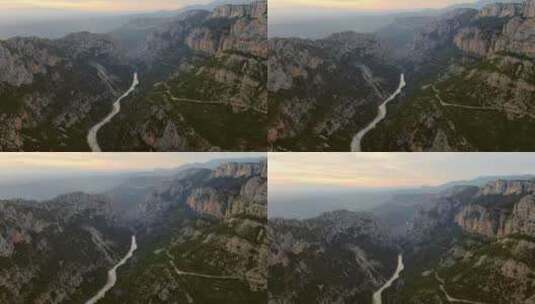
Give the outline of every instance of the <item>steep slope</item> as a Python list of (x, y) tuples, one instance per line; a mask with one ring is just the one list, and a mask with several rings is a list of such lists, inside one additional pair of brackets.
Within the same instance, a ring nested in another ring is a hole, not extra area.
[(148, 33), (137, 52), (138, 65), (145, 71), (141, 76), (147, 82), (143, 93), (126, 105), (114, 124), (105, 127), (103, 137), (104, 147), (109, 150), (265, 150), (265, 118), (267, 114), (267, 66), (267, 2), (260, 1), (245, 5), (227, 5), (219, 7), (212, 11), (190, 11)]
[(0, 151), (35, 150), (86, 150), (85, 134), (92, 122), (107, 112), (110, 103), (127, 85), (131, 70), (126, 63), (116, 43), (107, 36), (84, 33), (77, 33), (58, 40), (47, 40), (35, 38), (15, 38), (0, 42), (0, 114), (1, 125), (0, 138)]
[(46, 202), (9, 201), (0, 203), (0, 301), (8, 303), (81, 303), (92, 297), (106, 282), (107, 271), (127, 253), (132, 235), (136, 235), (138, 248), (127, 262), (118, 269), (116, 283), (98, 303), (180, 303), (184, 302), (207, 303), (266, 303), (267, 273), (266, 274), (268, 245), (266, 236), (267, 162), (226, 163), (215, 169), (189, 169), (171, 177), (144, 178), (149, 189), (130, 195), (112, 195), (113, 191), (102, 195), (68, 194)]
[(125, 268), (120, 281), (101, 303), (116, 303), (121, 300), (130, 303), (167, 303), (171, 302), (216, 303), (226, 302), (239, 303), (264, 303), (266, 299), (267, 278), (266, 263), (268, 246), (265, 229), (267, 196), (266, 163), (237, 164), (233, 163), (224, 165), (215, 170), (194, 169), (158, 186), (156, 190), (137, 206), (138, 216), (133, 222), (136, 226), (140, 247), (132, 263)]
[(317, 40), (305, 40), (292, 38), (284, 39), (270, 39), (269, 72), (268, 85), (270, 96), (268, 142), (273, 150), (322, 151), (349, 151), (352, 136), (374, 119), (377, 113), (377, 108), (395, 89), (399, 83), (400, 73), (392, 64), (386, 55), (385, 49), (374, 35), (346, 32), (333, 35), (325, 39)]
[(276, 219), (270, 220), (270, 230), (272, 235), (271, 252), (269, 259), (269, 303), (370, 303), (374, 291), (395, 271), (397, 251), (393, 241), (372, 216), (346, 211), (335, 211), (305, 221)]
[(533, 223), (535, 203), (533, 199), (533, 192), (535, 184), (531, 179), (517, 181), (497, 181), (480, 188), (476, 187), (466, 187), (462, 190), (429, 204), (421, 210), (413, 225), (413, 229), (407, 236), (406, 254), (408, 258), (407, 267), (397, 291), (389, 294), (393, 303), (444, 303), (448, 297), (481, 303), (529, 303), (535, 299), (535, 294), (533, 290), (535, 265), (533, 261), (535, 250)]
[(5, 201), (0, 202), (0, 281), (0, 303), (79, 303), (85, 301), (89, 295), (105, 283), (107, 269), (118, 260), (127, 251), (130, 235), (129, 230), (118, 225), (116, 216), (109, 212), (109, 202), (103, 197), (75, 193), (62, 196), (47, 202)]
[(265, 150), (265, 125), (267, 113), (267, 2), (259, 1), (240, 5), (222, 5), (211, 10), (189, 10), (172, 17), (133, 20), (128, 29), (107, 34), (77, 33), (55, 40), (32, 38), (15, 38), (0, 42), (0, 116), (2, 123), (0, 134), (0, 150), (55, 151), (88, 151), (86, 137), (89, 129), (106, 117), (115, 101), (128, 90), (135, 71), (139, 77), (140, 85), (123, 100), (118, 114), (97, 133), (97, 141), (103, 150), (203, 151), (208, 150)]
[(391, 115), (363, 141), (366, 150), (423, 151), (516, 151), (531, 150), (535, 145), (531, 135), (535, 126), (532, 102), (535, 98), (535, 72), (533, 63), (535, 42), (533, 31), (535, 20), (533, 13), (534, 2), (530, 0), (522, 3), (498, 3), (489, 5), (480, 10), (470, 9), (458, 9), (445, 14), (430, 24), (415, 40), (404, 63), (407, 70), (410, 88), (404, 101), (392, 108)]

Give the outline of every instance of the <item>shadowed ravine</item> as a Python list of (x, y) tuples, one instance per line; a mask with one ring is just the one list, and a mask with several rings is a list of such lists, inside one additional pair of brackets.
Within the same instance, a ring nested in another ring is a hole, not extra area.
[(397, 268), (395, 272), (389, 280), (378, 290), (373, 294), (373, 304), (382, 304), (382, 295), (383, 291), (390, 287), (393, 283), (394, 281), (398, 279), (400, 274), (404, 269), (403, 259), (401, 254), (399, 254), (398, 257), (398, 263)]
[(133, 81), (131, 87), (123, 95), (119, 97), (113, 105), (112, 111), (100, 122), (93, 126), (90, 130), (88, 134), (87, 140), (88, 144), (93, 152), (101, 152), (101, 149), (98, 143), (98, 137), (97, 139), (98, 132), (102, 127), (108, 123), (120, 112), (121, 106), (121, 101), (125, 98), (129, 96), (135, 89), (139, 83), (137, 73), (134, 73)]
[(401, 74), (400, 82), (397, 90), (387, 99), (379, 106), (379, 110), (377, 115), (375, 119), (366, 127), (358, 132), (353, 138), (351, 145), (351, 152), (361, 152), (362, 147), (361, 146), (361, 142), (365, 135), (375, 128), (380, 122), (386, 118), (387, 112), (387, 104), (396, 98), (402, 91), (402, 90), (406, 85), (404, 74)]
[(105, 296), (107, 292), (113, 288), (117, 281), (117, 272), (116, 274), (117, 269), (123, 265), (132, 257), (134, 252), (137, 248), (136, 236), (132, 236), (131, 246), (130, 249), (120, 262), (116, 264), (113, 268), (108, 271), (108, 278), (107, 282), (103, 288), (99, 290), (97, 294), (84, 304), (94, 304), (96, 303)]

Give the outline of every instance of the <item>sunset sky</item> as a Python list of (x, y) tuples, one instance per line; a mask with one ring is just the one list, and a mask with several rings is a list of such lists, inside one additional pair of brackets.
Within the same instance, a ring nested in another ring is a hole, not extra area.
[(205, 4), (211, 2), (211, 0), (112, 0), (37, 0), (0, 0), (0, 9), (5, 10), (36, 9), (66, 9), (96, 12), (114, 12), (137, 11), (145, 11), (168, 10), (177, 9), (187, 5), (198, 4)]
[(332, 18), (341, 15), (345, 15), (357, 13), (377, 13), (407, 11), (411, 11), (432, 8), (442, 8), (456, 4), (477, 2), (475, 0), (269, 0), (269, 13), (270, 23), (292, 23), (298, 20), (304, 19), (325, 18)]
[(279, 153), (275, 154), (269, 153), (269, 179), (270, 191), (274, 191), (278, 188), (284, 189), (305, 186), (332, 186), (354, 188), (397, 188), (439, 185), (450, 181), (471, 179), (479, 176), (535, 174), (535, 153), (522, 153), (518, 154), (500, 153), (366, 153)]
[(4, 180), (8, 180), (19, 177), (35, 177), (45, 175), (58, 175), (72, 173), (76, 174), (85, 173), (99, 173), (137, 171), (148, 171), (156, 169), (164, 169), (175, 168), (188, 163), (199, 162), (205, 162), (214, 159), (260, 157), (265, 156), (265, 153), (0, 153), (0, 181)]
[(440, 8), (455, 4), (474, 2), (474, 0), (412, 0), (408, 1), (396, 0), (269, 0), (269, 4), (272, 9), (305, 7), (332, 8), (358, 10), (367, 10), (371, 11), (376, 10), (406, 10), (418, 8)]

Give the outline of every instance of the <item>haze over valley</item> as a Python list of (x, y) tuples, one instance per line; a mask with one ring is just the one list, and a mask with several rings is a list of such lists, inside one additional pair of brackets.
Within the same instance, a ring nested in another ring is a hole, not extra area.
[[(50, 198), (35, 200), (14, 197), (0, 201), (0, 303), (169, 303), (177, 302), (212, 303), (230, 302), (237, 303), (265, 303), (267, 299), (267, 271), (265, 264), (268, 246), (265, 229), (267, 214), (267, 166), (265, 154), (223, 154), (219, 153), (195, 154), (134, 154), (114, 153), (77, 156), (57, 154), (31, 155), (18, 155), (16, 159), (22, 163), (17, 182), (12, 180), (9, 186), (28, 192), (28, 196), (41, 196), (71, 188), (70, 192), (61, 193)], [(40, 182), (25, 183), (20, 179), (34, 167), (37, 173), (44, 168), (56, 172), (51, 175), (40, 175)], [(92, 183), (77, 189), (73, 188), (84, 183)], [(2, 187), (2, 197), (9, 187)], [(8, 178), (2, 176), (3, 186)], [(101, 176), (91, 176), (99, 171)], [(42, 193), (48, 187), (50, 192)]]
[[(320, 14), (311, 13), (303, 23), (295, 26), (281, 25), (281, 30), (305, 29), (307, 33), (270, 31), (269, 78), (270, 113), (268, 132), (268, 144), (276, 151), (531, 151), (535, 146), (530, 135), (534, 128), (532, 102), (535, 98), (535, 89), (533, 63), (535, 42), (533, 0), (519, 1), (484, 1), (446, 7), (447, 3), (432, 10), (423, 10), (419, 1), (402, 12), (389, 12), (394, 2), (382, 1), (384, 5), (367, 12), (359, 9), (359, 4), (345, 6), (340, 2), (340, 10), (352, 15), (336, 23)], [(280, 11), (291, 12), (293, 7), (284, 7), (281, 3)], [(326, 3), (318, 0), (318, 5)]]
[[(70, 21), (59, 20), (59, 25), (50, 21), (31, 27), (26, 19), (18, 23), (27, 33), (15, 32), (8, 34), (9, 39), (0, 40), (0, 114), (1, 122), (0, 151), (246, 151), (265, 151), (265, 119), (267, 115), (267, 3), (263, 1), (224, 1), (211, 2), (181, 1), (175, 10), (154, 12), (148, 9), (158, 10), (158, 2), (142, 2), (147, 12), (120, 16), (97, 17), (83, 21), (74, 12)], [(134, 4), (126, 0), (116, 3), (118, 11), (121, 5)], [(68, 15), (69, 9), (56, 12)], [(54, 33), (54, 27), (61, 28), (60, 32)], [(86, 23), (98, 28), (84, 27)], [(106, 11), (107, 15), (119, 13)], [(79, 4), (95, 2), (80, 1)], [(79, 21), (80, 25), (70, 25)]]
[[(483, 303), (529, 303), (534, 298), (535, 216), (535, 176), (526, 171), (534, 167), (535, 158), (532, 153), (518, 154), (496, 153), (485, 154), (457, 153), (438, 153), (416, 154), (387, 153), (380, 155), (373, 153), (304, 153), (298, 154), (270, 154), (269, 189), (270, 228), (272, 237), (269, 261), (269, 303), (307, 303), (324, 301), (330, 303)], [(299, 186), (299, 196), (287, 190)], [(380, 194), (384, 195), (383, 200), (377, 200)], [(274, 205), (271, 197), (277, 198)]]

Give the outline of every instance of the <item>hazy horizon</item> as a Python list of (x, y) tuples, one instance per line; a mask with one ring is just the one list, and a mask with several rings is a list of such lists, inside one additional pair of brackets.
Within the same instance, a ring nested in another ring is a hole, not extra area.
[(184, 152), (168, 153), (34, 153), (27, 152), (23, 153), (0, 153), (0, 183), (15, 183), (47, 179), (66, 178), (70, 176), (105, 175), (138, 172), (148, 172), (156, 170), (174, 169), (187, 164), (207, 162), (220, 159), (255, 158), (266, 157), (266, 153), (232, 153), (228, 152), (212, 153), (188, 153)]
[(389, 202), (395, 195), (403, 193), (425, 193), (435, 190), (426, 188), (440, 186), (453, 182), (469, 181), (482, 177), (529, 175), (535, 173), (535, 153), (335, 153), (270, 153), (268, 157), (269, 165), (268, 177), (269, 217), (298, 218), (310, 218), (328, 211), (343, 209), (354, 211), (369, 211)]
[(106, 13), (111, 13), (115, 14), (139, 12), (151, 12), (163, 10), (177, 10), (192, 5), (205, 5), (214, 1), (212, 0), (121, 0), (111, 1), (89, 0), (63, 1), (65, 0), (43, 0), (39, 1), (29, 0), (0, 0), (0, 5), (4, 14), (7, 10), (11, 13), (22, 12), (31, 12), (40, 13), (48, 11), (69, 12), (76, 12), (89, 14)]
[(306, 20), (317, 19), (332, 19), (346, 16), (365, 15), (374, 15), (391, 14), (420, 11), (431, 9), (442, 9), (454, 5), (469, 3), (476, 3), (478, 0), (417, 0), (413, 1), (383, 0), (375, 0), (371, 1), (365, 0), (356, 1), (348, 0), (271, 0), (269, 8), (270, 24), (289, 24)]
[(284, 191), (288, 189), (321, 189), (330, 190), (399, 190), (438, 186), (455, 181), (469, 180), (480, 177), (493, 176), (529, 175), (535, 173), (535, 153), (381, 153), (326, 153), (301, 153), (297, 154), (279, 153), (270, 153), (268, 158), (270, 166), (269, 179), (270, 191)]

